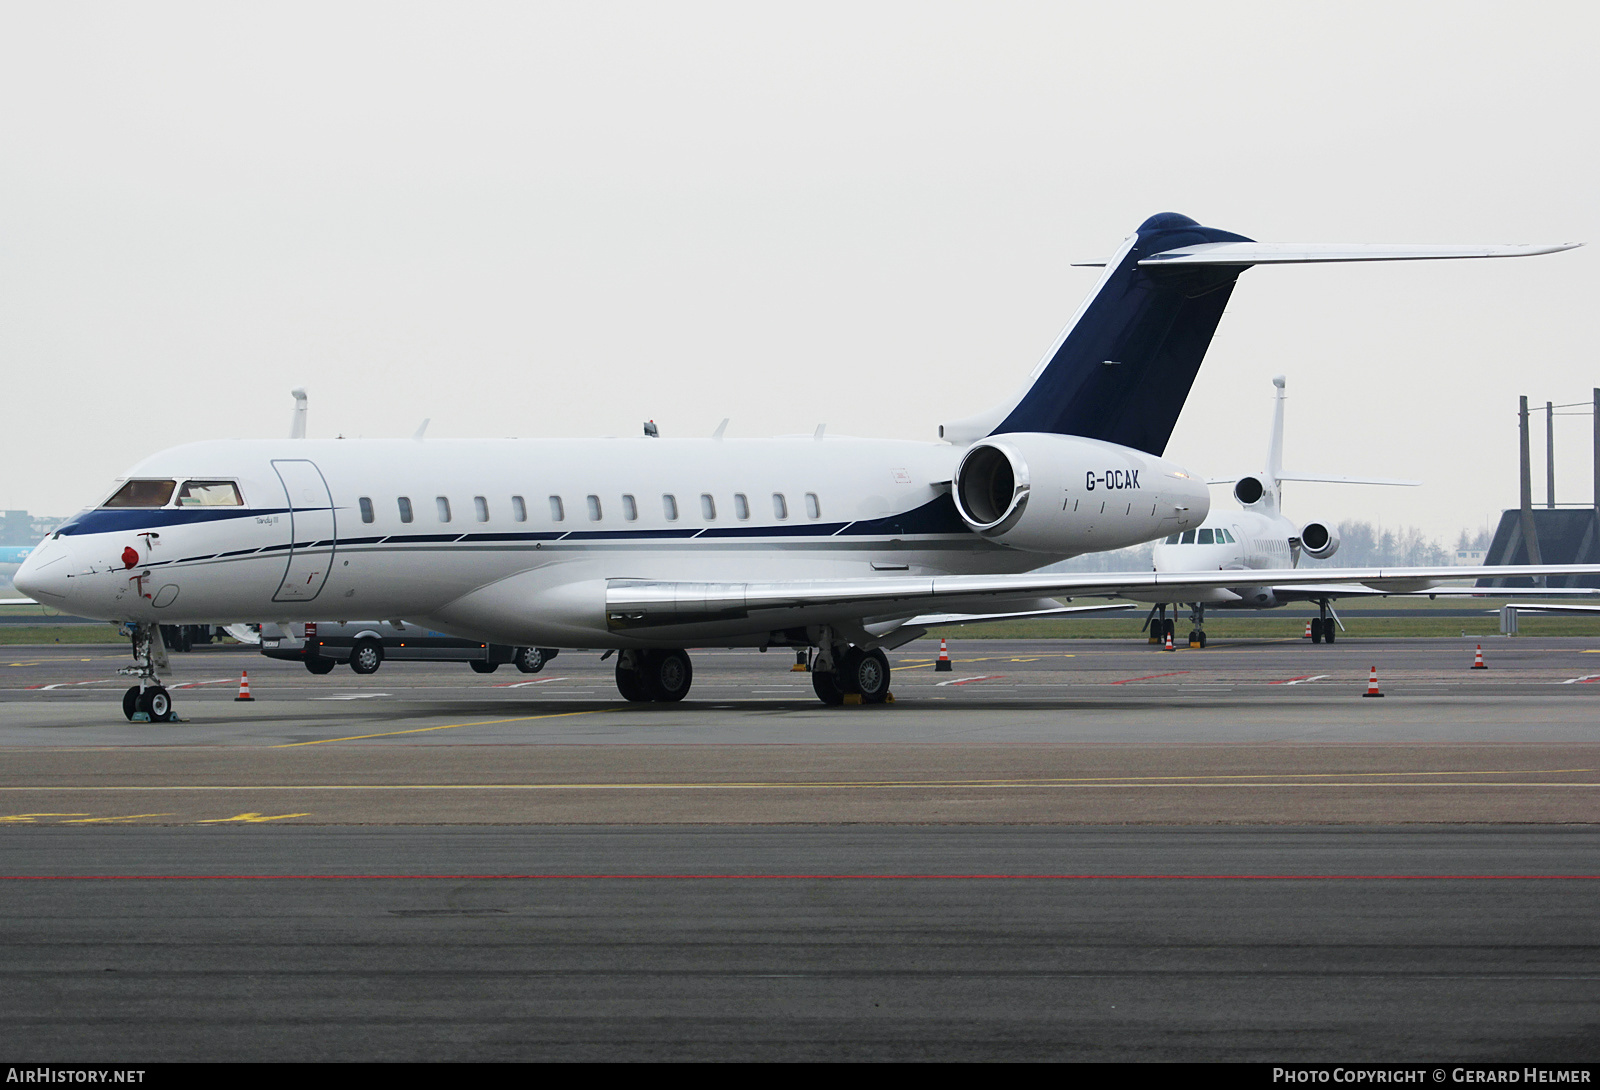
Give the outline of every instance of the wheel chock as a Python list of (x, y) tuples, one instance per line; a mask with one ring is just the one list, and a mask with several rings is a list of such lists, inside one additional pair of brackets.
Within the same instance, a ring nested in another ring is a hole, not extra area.
[(846, 705), (859, 705), (863, 704), (862, 696), (858, 693), (845, 693), (843, 697), (842, 703)]
[(150, 715), (146, 712), (140, 711), (136, 711), (129, 722), (142, 723), (151, 723)]
[(889, 704), (895, 703), (895, 699), (894, 694), (891, 692), (887, 693), (885, 697), (884, 703)]

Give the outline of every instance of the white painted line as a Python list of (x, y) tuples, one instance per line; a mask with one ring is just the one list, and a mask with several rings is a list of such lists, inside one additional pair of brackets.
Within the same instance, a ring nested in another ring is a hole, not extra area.
[(1316, 675), (1314, 676), (1291, 680), (1284, 682), (1285, 685), (1296, 685), (1315, 681), (1325, 679), (1332, 675)]
[(359, 693), (357, 694), (347, 694), (310, 698), (314, 700), (337, 701), (343, 701), (365, 699), (381, 697), (387, 697), (393, 695), (386, 693)]
[(503, 683), (492, 687), (503, 688), (511, 688), (524, 687), (571, 680), (563, 676), (547, 678), (516, 683)]
[(935, 683), (938, 686), (963, 685), (980, 681), (1003, 678), (1006, 675), (982, 675), (980, 676), (957, 679), (952, 679)]
[(1600, 674), (1595, 675), (1588, 675), (1563, 681), (1562, 684), (1585, 683), (1600, 679)]

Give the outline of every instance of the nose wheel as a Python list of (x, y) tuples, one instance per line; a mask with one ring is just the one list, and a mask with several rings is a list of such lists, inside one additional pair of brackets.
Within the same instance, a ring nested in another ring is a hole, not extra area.
[(124, 693), (122, 704), (125, 717), (131, 722), (182, 722), (174, 711), (170, 694), (160, 683), (157, 671), (169, 671), (167, 653), (159, 626), (143, 622), (133, 625), (132, 639), (134, 666), (120, 668), (118, 673), (139, 678), (139, 682)]
[(173, 710), (170, 694), (165, 688), (158, 685), (143, 690), (138, 686), (131, 687), (125, 692), (122, 702), (124, 714), (129, 721), (146, 722), (180, 722)]

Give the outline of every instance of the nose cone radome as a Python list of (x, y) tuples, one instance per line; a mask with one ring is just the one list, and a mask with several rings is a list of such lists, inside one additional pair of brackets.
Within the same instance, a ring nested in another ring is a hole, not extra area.
[(46, 604), (56, 605), (65, 603), (69, 596), (65, 550), (51, 540), (36, 547), (24, 560), (12, 580), (14, 587), (25, 595)]

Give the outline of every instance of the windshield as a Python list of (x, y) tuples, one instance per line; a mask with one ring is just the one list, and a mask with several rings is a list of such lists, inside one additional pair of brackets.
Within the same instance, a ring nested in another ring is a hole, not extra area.
[(228, 481), (216, 481), (192, 480), (184, 484), (178, 495), (178, 503), (179, 507), (200, 506), (242, 506), (242, 500), (235, 484)]
[(106, 508), (160, 508), (168, 503), (176, 486), (175, 480), (129, 480), (102, 505)]

